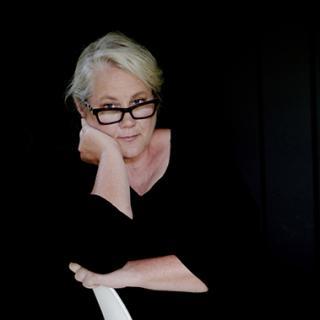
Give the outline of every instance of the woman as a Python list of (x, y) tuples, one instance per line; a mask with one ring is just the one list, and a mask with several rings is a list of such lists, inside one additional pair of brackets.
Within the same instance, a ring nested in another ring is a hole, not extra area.
[[(162, 82), (161, 73), (154, 58), (149, 51), (120, 33), (110, 33), (86, 48), (79, 59), (73, 80), (67, 96), (72, 95), (82, 119), (79, 148), (81, 159), (86, 162), (96, 164), (98, 168), (91, 194), (100, 197), (113, 206), (106, 207), (104, 215), (116, 210), (116, 215), (123, 215), (134, 220), (137, 213), (132, 205), (131, 193), (135, 193), (135, 197), (138, 201), (151, 191), (163, 176), (167, 174), (171, 152), (171, 129), (155, 129), (158, 109), (160, 104), (160, 91)], [(100, 285), (116, 288), (135, 287), (157, 290), (195, 292), (206, 292), (209, 288), (197, 275), (193, 274), (183, 262), (174, 253), (160, 256), (128, 261), (121, 267), (107, 274), (101, 275), (93, 273), (76, 263), (71, 263), (70, 268), (75, 274), (75, 278), (88, 288)], [(154, 192), (153, 196), (156, 203), (159, 192)]]
[[(161, 97), (162, 73), (151, 53), (145, 48), (123, 34), (111, 32), (89, 45), (80, 56), (67, 96), (71, 96), (81, 117), (82, 127), (80, 133), (79, 150), (82, 161), (97, 166), (85, 212), (89, 212), (95, 223), (93, 227), (96, 231), (95, 242), (87, 238), (79, 245), (81, 235), (75, 237), (74, 242), (78, 248), (69, 266), (75, 277), (86, 289), (102, 285), (118, 289), (134, 319), (146, 318), (151, 319), (174, 318), (209, 312), (210, 272), (215, 273), (222, 269), (218, 262), (213, 270), (210, 263), (209, 238), (213, 232), (208, 221), (212, 197), (211, 190), (204, 188), (203, 183), (198, 177), (200, 168), (196, 164), (200, 154), (196, 149), (186, 152), (179, 144), (180, 135), (166, 128), (156, 128), (157, 115), (161, 108)], [(93, 243), (100, 243), (99, 258), (89, 251)], [(195, 213), (189, 213), (193, 206), (197, 208)], [(214, 205), (218, 208), (219, 196), (218, 195)], [(217, 183), (221, 192), (224, 188), (222, 184)], [(213, 255), (223, 251), (221, 246)], [(215, 279), (217, 287), (220, 279)]]

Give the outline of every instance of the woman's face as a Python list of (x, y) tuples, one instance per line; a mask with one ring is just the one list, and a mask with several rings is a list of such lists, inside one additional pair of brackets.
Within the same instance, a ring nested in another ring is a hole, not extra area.
[[(133, 75), (110, 64), (106, 64), (94, 70), (92, 85), (92, 95), (88, 102), (94, 108), (102, 108), (108, 106), (122, 107), (126, 108), (137, 103), (153, 98), (152, 90), (145, 85), (141, 80)], [(86, 118), (89, 125), (100, 130), (115, 139), (119, 144), (124, 158), (130, 159), (136, 157), (142, 153), (149, 144), (156, 124), (156, 114), (150, 118), (142, 119), (133, 119), (129, 112), (125, 113), (121, 122), (105, 125), (100, 125), (96, 118), (91, 112), (87, 111)]]

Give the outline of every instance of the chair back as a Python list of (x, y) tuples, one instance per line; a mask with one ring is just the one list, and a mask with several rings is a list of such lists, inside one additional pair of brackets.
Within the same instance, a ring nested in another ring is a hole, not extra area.
[(97, 300), (105, 320), (133, 320), (122, 300), (118, 294), (115, 289), (102, 286), (100, 286), (93, 289), (94, 294)]

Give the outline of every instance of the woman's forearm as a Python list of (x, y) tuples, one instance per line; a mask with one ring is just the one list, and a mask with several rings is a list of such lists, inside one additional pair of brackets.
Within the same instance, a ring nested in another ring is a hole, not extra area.
[(204, 282), (203, 282), (197, 277), (174, 255), (137, 260), (128, 262), (121, 268), (106, 274), (97, 274), (83, 267), (76, 263), (71, 263), (69, 267), (75, 274), (75, 279), (83, 284), (86, 288), (93, 288), (99, 286), (103, 286), (115, 288), (134, 287), (139, 287), (152, 290), (189, 292), (198, 293), (207, 292), (208, 288)]
[(93, 188), (91, 193), (98, 195), (104, 198), (129, 217), (132, 218), (132, 212), (130, 200), (130, 191), (126, 168), (121, 155), (114, 155), (106, 154), (101, 157), (99, 164), (95, 181)]
[(173, 291), (192, 292), (204, 292), (208, 291), (207, 286), (197, 277), (174, 255), (130, 261), (121, 269), (129, 274), (126, 276), (133, 280), (131, 286), (132, 286), (155, 290)]

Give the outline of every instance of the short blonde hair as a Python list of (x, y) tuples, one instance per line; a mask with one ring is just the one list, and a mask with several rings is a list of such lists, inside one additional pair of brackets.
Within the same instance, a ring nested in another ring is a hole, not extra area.
[(124, 70), (129, 72), (137, 77), (147, 85), (156, 95), (160, 95), (161, 87), (163, 82), (162, 71), (159, 67), (156, 60), (149, 50), (132, 39), (119, 32), (110, 32), (103, 37), (97, 40), (86, 47), (81, 54), (78, 60), (72, 80), (67, 90), (66, 99), (71, 96), (75, 99), (82, 101), (89, 99), (91, 95), (91, 82), (93, 71), (101, 64), (110, 63)]

